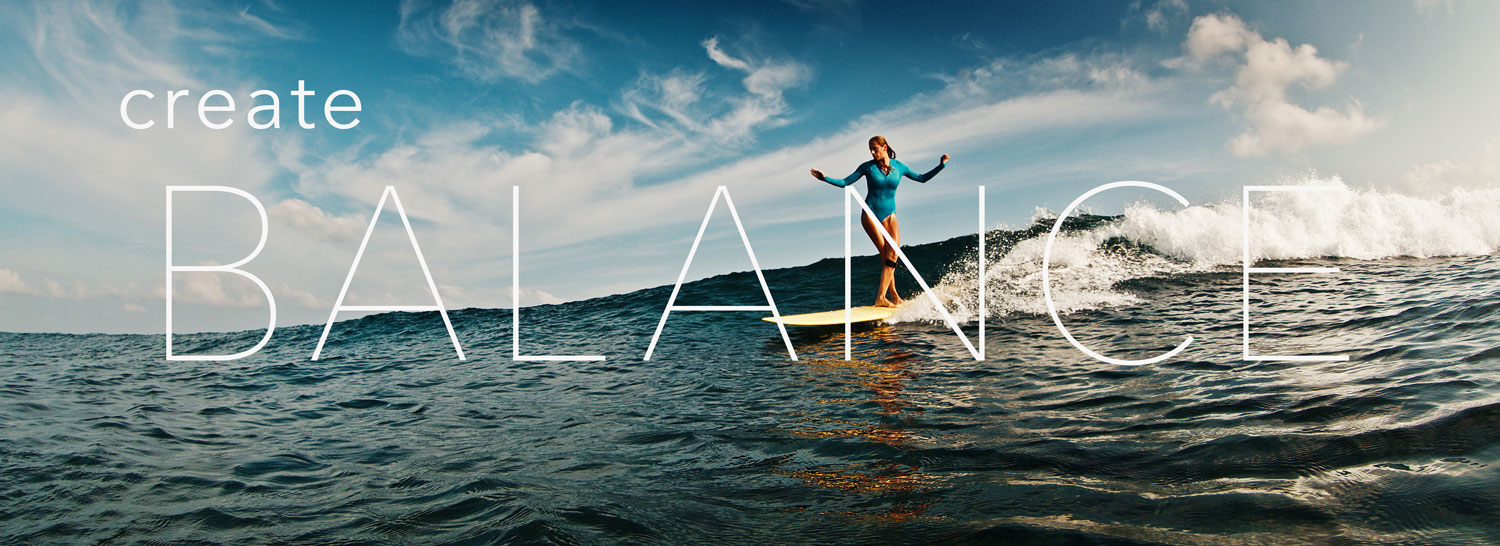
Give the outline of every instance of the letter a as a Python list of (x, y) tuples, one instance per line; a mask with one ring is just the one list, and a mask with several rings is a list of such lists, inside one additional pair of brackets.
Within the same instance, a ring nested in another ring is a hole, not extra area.
[[(778, 311), (739, 217), (725, 186), (719, 186), (713, 198), (676, 283), (643, 360), (649, 361), (671, 311), (770, 311), (775, 319), (792, 361), (798, 360)], [(768, 303), (766, 306), (675, 306), (674, 304), (699, 244), (719, 200), (721, 194), (733, 219)]]
[[(465, 357), (450, 320), (413, 232), (411, 225), (397, 194), (394, 186), (387, 186), (378, 205), (365, 235), (360, 245), (345, 281), (313, 354), (311, 360), (317, 361), (337, 315), (341, 311), (439, 311), (459, 359), (465, 361)], [(388, 197), (391, 200), (402, 222), (435, 302), (434, 306), (344, 306), (343, 302), (364, 252)]]
[[(252, 195), (240, 189), (223, 186), (166, 186), (166, 209), (165, 249), (166, 263), (165, 300), (165, 335), (166, 359), (170, 361), (226, 361), (239, 359), (256, 353), (267, 344), (274, 331), (276, 319), (276, 304), (271, 292), (265, 283), (256, 276), (237, 268), (254, 259), (262, 250), (268, 237), (268, 218), (262, 203)], [(230, 355), (193, 355), (177, 356), (172, 353), (173, 319), (173, 276), (174, 272), (228, 272), (248, 278), (262, 290), (268, 301), (270, 318), (266, 332), (261, 341), (250, 349)], [(173, 195), (175, 191), (222, 192), (238, 195), (250, 201), (258, 211), (262, 228), (259, 242), (253, 251), (244, 258), (231, 264), (216, 266), (177, 266), (173, 264)]]

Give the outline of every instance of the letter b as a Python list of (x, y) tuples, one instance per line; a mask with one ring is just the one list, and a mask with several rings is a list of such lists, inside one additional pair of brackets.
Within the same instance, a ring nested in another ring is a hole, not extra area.
[[(166, 270), (165, 291), (165, 343), (167, 360), (190, 361), (223, 361), (234, 360), (253, 355), (266, 345), (274, 332), (276, 317), (276, 304), (271, 292), (261, 278), (237, 268), (252, 260), (261, 252), (266, 242), (268, 233), (268, 218), (265, 208), (254, 196), (240, 189), (224, 186), (166, 186), (165, 257)], [(254, 282), (264, 293), (268, 301), (270, 320), (265, 334), (258, 344), (247, 350), (230, 355), (173, 355), (173, 274), (177, 272), (227, 272), (242, 276)], [(258, 211), (261, 223), (261, 232), (258, 244), (248, 256), (231, 264), (211, 266), (178, 266), (173, 264), (173, 193), (177, 191), (222, 192), (238, 195), (250, 201)]]

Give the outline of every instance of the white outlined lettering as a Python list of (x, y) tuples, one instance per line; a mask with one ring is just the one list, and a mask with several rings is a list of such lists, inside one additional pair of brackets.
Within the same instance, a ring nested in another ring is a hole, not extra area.
[[(932, 304), (939, 312), (947, 324), (958, 336), (975, 360), (981, 361), (985, 358), (983, 346), (984, 305), (983, 301), (984, 279), (984, 257), (983, 253), (984, 221), (983, 203), (984, 187), (980, 186), (980, 222), (979, 226), (980, 248), (979, 252), (980, 290), (981, 298), (979, 319), (980, 327), (980, 348), (976, 349), (930, 288), (881, 222), (874, 222), (875, 228), (892, 247), (929, 299)], [(845, 294), (846, 298), (845, 315), (845, 360), (850, 360), (852, 351), (851, 344), (852, 297), (851, 292), (851, 268), (852, 208), (849, 204), (851, 200), (858, 202), (865, 213), (874, 218), (875, 214), (852, 187), (845, 187)]]
[(120, 108), (120, 113), (122, 121), (128, 126), (134, 129), (141, 130), (149, 129), (155, 124), (155, 120), (149, 120), (142, 124), (136, 123), (128, 116), (128, 106), (131, 100), (136, 96), (143, 95), (148, 99), (154, 99), (154, 94), (145, 90), (135, 90), (125, 95), (122, 100)]
[[(325, 118), (330, 125), (340, 130), (346, 130), (357, 126), (360, 122), (359, 118), (355, 118), (350, 123), (340, 123), (333, 118), (333, 112), (360, 112), (362, 108), (360, 100), (358, 96), (352, 92), (347, 90), (338, 90), (329, 95), (325, 102), (325, 109), (324, 107)], [(352, 98), (353, 102), (353, 106), (334, 106), (332, 101), (341, 96), (347, 96)]]
[[(167, 186), (165, 192), (165, 259), (166, 269), (165, 292), (165, 337), (166, 359), (170, 361), (225, 361), (234, 360), (255, 354), (268, 343), (274, 332), (277, 312), (275, 300), (267, 285), (257, 276), (237, 268), (254, 259), (263, 249), (268, 237), (268, 219), (266, 211), (261, 202), (249, 193), (239, 189), (225, 186)], [(264, 337), (251, 349), (230, 355), (173, 355), (173, 274), (177, 272), (228, 272), (247, 278), (256, 284), (265, 294), (269, 307), (269, 323)], [(259, 214), (261, 222), (261, 235), (255, 249), (243, 259), (227, 265), (207, 266), (178, 266), (173, 264), (173, 193), (179, 191), (212, 192), (229, 193), (243, 197), (252, 203)]]
[[(776, 306), (735, 207), (726, 186), (718, 186), (671, 294), (643, 360), (649, 361), (671, 311), (770, 311), (776, 320), (777, 326), (784, 341), (791, 360), (798, 360)], [(768, 303), (768, 306), (675, 306), (675, 301), (700, 242), (721, 195), (724, 199), (736, 226)]]
[(1184, 206), (1188, 206), (1188, 201), (1171, 189), (1150, 182), (1130, 181), (1122, 181), (1102, 185), (1087, 192), (1076, 199), (1058, 216), (1045, 244), (1042, 267), (1042, 284), (1044, 299), (1050, 315), (1058, 329), (1073, 346), (1094, 359), (1113, 364), (1130, 366), (1150, 364), (1171, 358), (1179, 353), (1194, 340), (1189, 334), (1184, 341), (1173, 349), (1155, 357), (1137, 360), (1127, 360), (1108, 357), (1087, 348), (1074, 338), (1062, 322), (1051, 295), (1049, 271), (1050, 259), (1054, 242), (1065, 219), (1083, 202), (1097, 193), (1120, 187), (1140, 187), (1154, 190), (1171, 196)]
[[(432, 276), (415, 237), (410, 223), (394, 186), (386, 186), (372, 219), (357, 252), (351, 267), (313, 354), (311, 360), (318, 360), (339, 311), (404, 311), (415, 312), (435, 310), (439, 312), (460, 361), (465, 360), (463, 351), (442, 301)], [(343, 302), (387, 199), (391, 200), (404, 226), (410, 242), (435, 302), (434, 306), (344, 306)]]
[(305, 84), (304, 80), (298, 80), (298, 86), (296, 91), (289, 92), (290, 94), (297, 97), (298, 109), (298, 124), (304, 129), (313, 129), (316, 125), (306, 121), (305, 112), (305, 98), (316, 94), (316, 92), (305, 90)]
[[(247, 123), (253, 128), (258, 130), (270, 128), (280, 128), (279, 101), (279, 97), (276, 93), (266, 90), (259, 90), (251, 94), (251, 102), (253, 103), (255, 98), (263, 95), (271, 97), (271, 103), (267, 105), (263, 105), (252, 108), (247, 112)], [(270, 122), (266, 124), (258, 124), (255, 120), (255, 114), (265, 110), (269, 110), (273, 113)]]
[(1250, 192), (1268, 192), (1275, 191), (1292, 192), (1335, 191), (1342, 190), (1341, 186), (1244, 186), (1242, 190), (1243, 196), (1243, 291), (1243, 332), (1242, 361), (1295, 361), (1310, 362), (1333, 361), (1348, 361), (1348, 355), (1323, 356), (1307, 355), (1252, 355), (1250, 349), (1250, 274), (1255, 273), (1335, 273), (1340, 271), (1337, 267), (1314, 267), (1264, 268), (1252, 267), (1250, 244)]
[(513, 267), (512, 286), (512, 359), (518, 361), (604, 361), (606, 357), (597, 355), (563, 356), (546, 355), (528, 356), (521, 355), (519, 350), (520, 342), (519, 333), (520, 329), (519, 314), (520, 303), (519, 260), (520, 253), (519, 222), (520, 211), (519, 202), (519, 186), (513, 186), (512, 263)]
[[(208, 120), (206, 112), (233, 112), (235, 109), (235, 104), (233, 98), (226, 91), (220, 90), (211, 90), (203, 95), (200, 99), (198, 105), (198, 116), (201, 123), (210, 129), (221, 130), (230, 126), (235, 121), (231, 118), (227, 118), (221, 123), (213, 123)], [(210, 98), (215, 96), (221, 96), (227, 101), (227, 105), (221, 106), (208, 106), (207, 103)]]

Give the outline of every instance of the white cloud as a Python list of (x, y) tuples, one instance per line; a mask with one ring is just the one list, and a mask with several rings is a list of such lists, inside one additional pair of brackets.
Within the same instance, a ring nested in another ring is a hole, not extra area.
[(1138, 60), (1129, 56), (1115, 53), (1102, 53), (1081, 57), (1071, 52), (1030, 62), (1005, 59), (996, 59), (984, 64), (962, 70), (953, 75), (933, 75), (946, 85), (941, 90), (909, 100), (886, 112), (896, 111), (905, 116), (907, 112), (927, 109), (924, 104), (940, 105), (942, 110), (998, 102), (1010, 98), (1042, 95), (1059, 90), (1118, 93), (1137, 95), (1154, 92), (1160, 86), (1138, 69)]
[(464, 75), (482, 81), (494, 81), (504, 78), (511, 78), (530, 83), (537, 83), (561, 71), (571, 70), (580, 57), (579, 47), (563, 34), (563, 27), (556, 21), (544, 17), (540, 9), (528, 2), (508, 0), (454, 0), (445, 7), (436, 8), (431, 1), (403, 0), (400, 7), (401, 17), (397, 32), (397, 43), (406, 53), (417, 56), (441, 58), (457, 67)]
[[(44, 290), (39, 291), (22, 282), (18, 275), (7, 270), (0, 270), (0, 293), (44, 294), (57, 299), (77, 300), (122, 299), (127, 311), (145, 310), (141, 303), (160, 303), (165, 301), (164, 287), (158, 285), (148, 290), (134, 283), (119, 285), (106, 282), (90, 285), (79, 279), (73, 279), (70, 286), (51, 278), (44, 279)], [(174, 275), (174, 302), (186, 304), (199, 304), (223, 307), (257, 307), (265, 305), (262, 292), (250, 282), (236, 275), (221, 273), (181, 272)], [(283, 282), (273, 282), (271, 286), (275, 299), (282, 304), (289, 302), (303, 309), (326, 310), (332, 307), (331, 300), (321, 298)]]
[(40, 2), (27, 14), (21, 5), (13, 5), (6, 18), (27, 35), (34, 61), (50, 80), (76, 102), (96, 104), (100, 101), (115, 101), (121, 92), (135, 87), (114, 87), (119, 83), (133, 84), (161, 82), (174, 86), (202, 88), (199, 82), (185, 70), (168, 60), (173, 41), (185, 33), (181, 23), (181, 13), (176, 7), (162, 3), (144, 3), (134, 16), (126, 15), (120, 5), (85, 2), (60, 3)]
[(1160, 0), (1145, 12), (1145, 20), (1148, 28), (1154, 32), (1163, 33), (1167, 31), (1171, 19), (1178, 15), (1187, 14), (1188, 6), (1185, 0)]
[(58, 282), (50, 278), (46, 280), (47, 294), (54, 298), (65, 299), (80, 299), (76, 296), (82, 291), (71, 294)]
[(541, 290), (523, 289), (521, 292), (521, 307), (548, 304), (559, 304), (565, 301), (545, 291)]
[(1222, 17), (1214, 14), (1196, 17), (1189, 32), (1185, 46), (1194, 61), (1199, 63), (1203, 63), (1223, 53), (1241, 51), (1245, 49), (1247, 43), (1255, 34), (1246, 27), (1240, 19), (1232, 15)]
[(304, 34), (296, 22), (276, 23), (250, 13), (248, 7), (238, 11), (224, 10), (212, 5), (191, 3), (181, 4), (151, 0), (130, 4), (91, 1), (12, 3), (0, 8), (0, 26), (9, 26), (25, 37), (36, 66), (54, 87), (74, 101), (91, 107), (116, 106), (122, 93), (130, 89), (168, 86), (204, 90), (203, 82), (177, 56), (181, 50), (240, 52), (263, 39), (300, 39)]
[(311, 235), (322, 240), (337, 242), (356, 240), (360, 237), (367, 226), (368, 219), (361, 218), (357, 215), (331, 216), (318, 207), (299, 199), (286, 199), (267, 208), (267, 212), (270, 217), (281, 221), (300, 235)]
[[(201, 273), (180, 274), (174, 277), (173, 297), (174, 303), (187, 304), (197, 304), (221, 307), (264, 307), (264, 294), (248, 280), (237, 276), (224, 273)], [(234, 283), (227, 286), (224, 282), (225, 277), (234, 279)]]
[[(111, 300), (133, 313), (165, 298), (161, 280), (163, 186), (221, 184), (240, 188), (264, 199), (277, 168), (266, 146), (280, 135), (258, 133), (239, 123), (221, 132), (205, 128), (179, 106), (178, 127), (167, 130), (162, 116), (166, 89), (192, 89), (191, 100), (211, 88), (232, 89), (237, 103), (246, 104), (251, 83), (213, 63), (216, 49), (241, 57), (252, 54), (263, 41), (304, 37), (297, 24), (281, 24), (276, 15), (205, 4), (178, 5), (148, 0), (139, 3), (93, 2), (7, 3), (0, 7), (0, 33), (16, 29), (26, 47), (9, 52), (0, 73), (20, 76), (0, 78), (0, 124), (8, 128), (0, 138), (0, 163), (8, 174), (0, 179), (0, 189), (17, 208), (69, 228), (69, 251), (58, 251), (33, 244), (7, 256), (36, 267), (20, 274), (73, 276), (48, 278), (33, 292), (53, 298), (95, 302), (93, 309), (106, 310)], [(174, 213), (179, 244), (202, 238), (189, 226), (222, 226), (224, 209), (243, 213), (249, 204), (237, 201), (222, 207), (199, 207), (181, 195)], [(223, 289), (183, 274), (187, 299), (243, 305), (260, 290)], [(119, 121), (122, 94), (133, 88), (155, 91), (155, 101), (138, 100), (131, 110), (136, 117), (155, 116), (158, 126), (140, 132)], [(262, 255), (255, 267), (273, 262)]]
[(298, 40), (307, 38), (306, 30), (296, 25), (278, 25), (268, 21), (263, 17), (250, 13), (250, 7), (246, 6), (238, 12), (239, 22), (245, 26), (252, 28), (269, 37), (288, 40)]
[(271, 287), (274, 296), (278, 302), (288, 301), (303, 309), (318, 310), (330, 310), (333, 304), (331, 300), (316, 296), (306, 291), (294, 287), (284, 282), (280, 282)]
[(1234, 86), (1212, 95), (1211, 101), (1232, 110), (1238, 110), (1247, 126), (1244, 132), (1230, 141), (1229, 147), (1236, 157), (1260, 156), (1273, 151), (1294, 151), (1313, 146), (1349, 142), (1382, 126), (1384, 121), (1367, 117), (1358, 103), (1351, 102), (1342, 109), (1323, 107), (1310, 110), (1289, 101), (1287, 90), (1296, 84), (1308, 89), (1326, 88), (1334, 83), (1348, 64), (1319, 58), (1315, 46), (1303, 44), (1293, 48), (1281, 37), (1269, 42), (1233, 15), (1210, 14), (1195, 19), (1184, 46), (1193, 62), (1200, 66), (1222, 58), (1226, 53), (1237, 68)]
[[(119, 103), (125, 91), (133, 89), (156, 90), (155, 102), (141, 101), (136, 115), (162, 117), (165, 89), (190, 88), (202, 93), (208, 88), (180, 53), (205, 45), (233, 41), (245, 43), (273, 34), (291, 34), (262, 19), (245, 33), (241, 13), (147, 1), (127, 6), (112, 2), (39, 2), (28, 10), (17, 4), (1, 10), (0, 25), (16, 27), (29, 38), (29, 52), (15, 52), (16, 65), (35, 66), (35, 74), (0, 83), (0, 90), (7, 98), (0, 106), (0, 123), (8, 128), (0, 138), (0, 161), (9, 173), (0, 182), (8, 197), (19, 202), (67, 204), (49, 209), (54, 219), (105, 236), (118, 236), (136, 227), (159, 226), (160, 217), (142, 218), (139, 211), (154, 210), (161, 202), (161, 187), (170, 184), (202, 184), (210, 180), (254, 191), (270, 178), (272, 170), (260, 157), (263, 140), (240, 124), (220, 132), (203, 128), (194, 120), (184, 120), (173, 130), (161, 123), (147, 131), (129, 130), (119, 118)], [(215, 87), (234, 89), (233, 82), (217, 81)]]
[(78, 279), (73, 279), (70, 287), (52, 278), (44, 278), (41, 291), (23, 281), (17, 273), (8, 270), (0, 269), (0, 293), (41, 294), (57, 299), (82, 300), (105, 298), (115, 298), (133, 302), (138, 302), (152, 300), (159, 301), (163, 300), (163, 290), (159, 287), (152, 291), (144, 289), (132, 282), (121, 287), (110, 283), (101, 283), (91, 286)]
[(1457, 162), (1446, 160), (1415, 166), (1404, 176), (1405, 190), (1416, 194), (1439, 195), (1458, 187), (1473, 189), (1500, 185), (1500, 138), (1490, 138), (1467, 162)]
[(1431, 21), (1445, 15), (1452, 15), (1453, 11), (1453, 4), (1452, 0), (1413, 0), (1413, 5), (1416, 11), (1423, 19)]
[(1283, 101), (1266, 101), (1246, 108), (1245, 113), (1252, 128), (1233, 138), (1228, 145), (1231, 151), (1237, 158), (1263, 155), (1272, 151), (1294, 151), (1308, 146), (1326, 144), (1349, 142), (1383, 125), (1383, 121), (1367, 118), (1358, 104), (1354, 104), (1341, 111), (1326, 107), (1321, 107), (1311, 111)]
[(0, 293), (9, 293), (34, 294), (38, 292), (22, 280), (17, 273), (6, 269), (0, 269)]
[(752, 71), (749, 64), (743, 61), (730, 56), (722, 51), (718, 46), (718, 37), (711, 37), (701, 44), (706, 50), (711, 60), (720, 65), (725, 67), (748, 72)]
[[(266, 306), (264, 293), (249, 280), (233, 274), (213, 272), (187, 272), (174, 275), (174, 304), (193, 304), (232, 308), (262, 308)], [(301, 309), (326, 311), (332, 308), (332, 301), (312, 294), (283, 282), (269, 282), (272, 295), (282, 310), (289, 304)], [(159, 288), (151, 297), (151, 301), (165, 301), (164, 293)], [(139, 298), (127, 298), (136, 301), (144, 301)], [(379, 303), (390, 303), (388, 299)]]
[(744, 73), (741, 83), (745, 92), (718, 98), (705, 88), (706, 74), (678, 69), (663, 75), (644, 74), (634, 87), (625, 91), (618, 109), (625, 115), (655, 129), (667, 131), (663, 137), (678, 140), (705, 137), (713, 144), (719, 145), (743, 143), (752, 140), (757, 131), (783, 125), (791, 110), (783, 95), (786, 90), (804, 85), (810, 78), (811, 70), (801, 63), (790, 60), (761, 59), (729, 55), (720, 45), (718, 37), (711, 37), (701, 43), (710, 60), (720, 67)]

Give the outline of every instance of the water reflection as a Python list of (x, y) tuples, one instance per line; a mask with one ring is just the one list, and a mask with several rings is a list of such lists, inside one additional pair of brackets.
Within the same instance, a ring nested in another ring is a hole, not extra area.
[[(795, 478), (806, 484), (861, 496), (874, 496), (883, 501), (883, 509), (877, 512), (833, 512), (848, 517), (903, 521), (921, 515), (931, 506), (923, 483), (931, 480), (921, 474), (921, 465), (899, 460), (909, 441), (908, 425), (922, 409), (911, 403), (907, 388), (918, 376), (914, 368), (926, 361), (924, 357), (902, 347), (902, 340), (889, 327), (879, 326), (852, 332), (851, 360), (844, 360), (843, 332), (821, 332), (803, 337), (797, 351), (804, 356), (797, 369), (802, 372), (798, 379), (818, 387), (808, 390), (819, 397), (808, 401), (806, 410), (794, 412), (795, 420), (781, 429), (795, 437), (825, 439), (856, 439), (897, 449), (894, 457), (875, 455), (877, 460), (851, 464), (818, 465), (802, 468), (776, 468), (776, 473)], [(890, 453), (886, 450), (870, 450), (875, 454)]]

